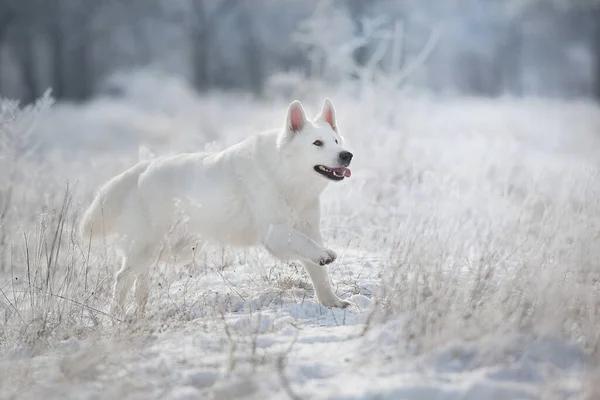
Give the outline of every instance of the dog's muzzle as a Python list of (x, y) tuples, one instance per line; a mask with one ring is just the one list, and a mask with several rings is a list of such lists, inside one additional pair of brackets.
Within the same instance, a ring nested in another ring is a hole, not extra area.
[(340, 152), (338, 157), (341, 164), (345, 166), (348, 166), (350, 163), (353, 157), (353, 154), (347, 151), (344, 151)]

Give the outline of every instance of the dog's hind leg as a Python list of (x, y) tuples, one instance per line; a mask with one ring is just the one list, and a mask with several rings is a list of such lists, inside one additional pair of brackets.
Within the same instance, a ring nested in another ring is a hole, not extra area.
[[(146, 271), (138, 273), (135, 284), (134, 295), (136, 301), (137, 307), (137, 314), (138, 318), (143, 317), (148, 299), (149, 295), (149, 275), (147, 269)], [(150, 267), (150, 265), (147, 266)]]
[(154, 253), (150, 245), (133, 245), (128, 254), (124, 257), (122, 265), (120, 269), (116, 274), (113, 293), (113, 304), (110, 311), (114, 315), (123, 315), (125, 311), (125, 300), (135, 281), (135, 292), (134, 294), (138, 310), (138, 315), (142, 315), (148, 298), (148, 276), (151, 265), (152, 257)]
[(120, 316), (124, 314), (124, 308), (126, 296), (134, 282), (135, 278), (131, 264), (130, 257), (124, 255), (121, 267), (116, 274), (113, 290), (113, 303), (111, 307), (111, 314), (114, 316)]

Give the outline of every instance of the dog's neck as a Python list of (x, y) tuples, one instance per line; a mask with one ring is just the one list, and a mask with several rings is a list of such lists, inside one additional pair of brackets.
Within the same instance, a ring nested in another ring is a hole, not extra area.
[(276, 135), (269, 135), (267, 136), (259, 137), (258, 140), (269, 140), (272, 147), (269, 151), (261, 154), (260, 161), (263, 166), (264, 173), (272, 180), (277, 183), (271, 186), (279, 191), (282, 196), (286, 198), (287, 205), (293, 208), (301, 207), (314, 201), (317, 201), (320, 195), (327, 186), (329, 182), (317, 175), (311, 170), (305, 174), (291, 174), (287, 171), (282, 170), (280, 167), (284, 162), (283, 158), (287, 155), (279, 150)]
[(318, 200), (321, 194), (328, 184), (329, 183), (319, 176), (312, 176), (308, 174), (305, 176), (297, 175), (287, 176), (283, 171), (275, 169), (273, 176), (273, 179), (277, 181), (276, 187), (279, 188), (281, 195), (285, 197), (288, 205), (293, 208), (304, 207), (305, 205)]
[(327, 182), (320, 182), (318, 176), (317, 179), (309, 179), (303, 180), (299, 179), (294, 182), (294, 181), (289, 180), (284, 183), (287, 187), (283, 194), (285, 195), (288, 205), (294, 208), (304, 207), (304, 206), (313, 202), (317, 201), (323, 191), (327, 187)]

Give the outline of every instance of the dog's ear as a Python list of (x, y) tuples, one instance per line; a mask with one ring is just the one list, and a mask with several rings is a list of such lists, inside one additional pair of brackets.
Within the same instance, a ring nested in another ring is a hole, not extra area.
[(304, 127), (306, 123), (306, 118), (304, 110), (301, 103), (297, 100), (294, 100), (289, 106), (287, 112), (286, 123), (286, 127), (289, 132), (295, 133), (301, 131)]
[(326, 122), (330, 125), (333, 130), (337, 132), (337, 126), (334, 107), (330, 99), (326, 98), (324, 101), (321, 113), (317, 118), (318, 121)]

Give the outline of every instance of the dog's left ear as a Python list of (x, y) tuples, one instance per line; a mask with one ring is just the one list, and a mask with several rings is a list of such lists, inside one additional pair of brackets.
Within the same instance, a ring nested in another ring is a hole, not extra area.
[(295, 100), (289, 105), (286, 118), (286, 127), (289, 132), (296, 133), (302, 130), (306, 123), (306, 118), (304, 110), (301, 103), (297, 100)]
[(320, 115), (318, 116), (316, 120), (328, 123), (335, 132), (338, 132), (334, 108), (332, 103), (328, 97), (324, 101)]

